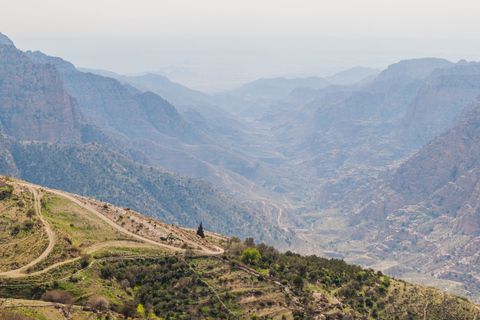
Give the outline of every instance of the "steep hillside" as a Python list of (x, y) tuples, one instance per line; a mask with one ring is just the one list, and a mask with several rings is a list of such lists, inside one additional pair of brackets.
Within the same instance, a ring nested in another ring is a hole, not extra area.
[[(152, 98), (152, 94), (146, 102), (150, 105), (144, 106), (139, 103), (148, 98), (144, 94), (136, 95), (116, 80), (90, 73), (84, 73), (79, 71), (70, 63), (59, 58), (51, 57), (39, 52), (27, 51), (26, 55), (35, 62), (54, 64), (60, 72), (68, 92), (77, 98), (87, 118), (106, 130), (120, 133), (132, 139), (139, 138), (146, 138), (162, 140), (164, 135), (176, 138), (188, 143), (204, 143), (208, 141), (208, 137), (190, 126), (180, 117), (174, 107), (160, 97)], [(169, 121), (167, 126), (156, 126), (150, 122), (150, 118), (156, 115), (169, 116), (162, 121)], [(155, 109), (157, 113), (152, 114), (146, 113), (145, 109), (151, 110)]]
[(294, 171), (296, 175), (317, 184), (315, 199), (319, 209), (329, 209), (353, 205), (362, 198), (357, 195), (365, 193), (366, 189), (373, 190), (378, 184), (379, 178), (387, 177), (400, 162), (415, 152), (427, 141), (447, 128), (460, 114), (465, 112), (480, 93), (478, 68), (476, 64), (460, 62), (455, 64), (442, 59), (429, 58), (402, 61), (390, 66), (372, 81), (352, 86), (328, 87), (317, 91), (307, 90), (297, 90), (278, 103), (257, 124), (263, 128), (269, 130), (277, 143), (277, 149), (287, 158), (281, 165)]
[(265, 222), (259, 214), (219, 192), (210, 184), (201, 180), (177, 175), (159, 169), (138, 164), (98, 144), (68, 145), (23, 142), (3, 136), (0, 140), (0, 167), (4, 173), (38, 184), (104, 200), (120, 206), (129, 207), (146, 215), (160, 219), (166, 222), (179, 224), (190, 227), (195, 227), (202, 221), (207, 228), (227, 235), (244, 237), (251, 235), (266, 242), (288, 247), (293, 235), (284, 232), (279, 228)]
[(478, 267), (478, 251), (480, 220), (478, 216), (480, 195), (478, 194), (480, 187), (478, 157), (480, 146), (480, 108), (478, 104), (467, 116), (445, 132), (432, 140), (400, 167), (389, 181), (379, 189), (370, 201), (358, 213), (351, 217), (351, 221), (358, 225), (356, 235), (373, 244), (371, 250), (376, 251), (378, 255), (399, 261), (404, 267), (393, 269), (391, 273), (400, 274), (407, 271), (413, 267), (437, 278), (457, 281), (457, 286), (463, 286), (478, 296), (478, 283), (477, 277), (480, 271)]
[(452, 70), (448, 70), (452, 74), (441, 74), (434, 80), (422, 86), (417, 93), (415, 98), (407, 105), (404, 118), (400, 127), (398, 133), (406, 144), (414, 146), (418, 148), (422, 146), (431, 139), (442, 132), (451, 125), (453, 120), (458, 112), (470, 105), (480, 94), (480, 66), (476, 65), (468, 66), (457, 66)]
[[(0, 233), (3, 243), (13, 247), (7, 257), (16, 259), (21, 265), (5, 264), (5, 253), (1, 255), (0, 264), (2, 280), (0, 287), (0, 315), (25, 314), (40, 319), (89, 319), (93, 317), (104, 319), (137, 318), (161, 319), (179, 317), (186, 319), (212, 318), (221, 319), (323, 319), (327, 320), (384, 318), (393, 316), (397, 319), (473, 319), (480, 316), (478, 308), (466, 299), (447, 295), (438, 290), (414, 285), (390, 278), (379, 272), (347, 264), (343, 261), (309, 256), (305, 257), (291, 252), (281, 253), (263, 243), (256, 244), (251, 237), (242, 242), (237, 238), (229, 238), (206, 231), (203, 238), (192, 230), (172, 226), (110, 204), (34, 185), (2, 178), (0, 183), (10, 191), (0, 201), (3, 214)], [(20, 239), (34, 237), (47, 238), (37, 247), (30, 247)]]
[(0, 104), (0, 132), (22, 139), (55, 142), (66, 142), (71, 143), (79, 141), (81, 136), (80, 132), (83, 115), (75, 99), (69, 95), (64, 88), (62, 78), (54, 66), (50, 64), (33, 63), (23, 52), (8, 44), (0, 44), (0, 94), (2, 98)]
[[(152, 92), (135, 93), (115, 79), (78, 71), (72, 64), (61, 59), (47, 56), (38, 51), (25, 53), (34, 61), (44, 63), (52, 63), (59, 69), (68, 91), (77, 98), (87, 118), (103, 129), (110, 135), (123, 140), (127, 146), (136, 149), (154, 161), (154, 165), (180, 174), (189, 175), (209, 181), (222, 191), (240, 200), (251, 199), (257, 196), (250, 191), (253, 182), (260, 196), (264, 197), (277, 186), (277, 182), (285, 175), (280, 175), (267, 164), (245, 157), (242, 153), (253, 154), (248, 149), (254, 149), (255, 155), (267, 153), (275, 155), (262, 145), (257, 147), (258, 140), (239, 143), (247, 146), (246, 150), (237, 151), (230, 146), (213, 138), (205, 132), (211, 132), (217, 136), (220, 129), (224, 142), (243, 140), (247, 135), (232, 128), (231, 123), (216, 122), (213, 126), (212, 121), (204, 119), (202, 126), (195, 127), (185, 121), (171, 104)], [(215, 160), (229, 158), (228, 163)], [(213, 110), (218, 117), (222, 112)], [(245, 163), (247, 167), (240, 167)]]

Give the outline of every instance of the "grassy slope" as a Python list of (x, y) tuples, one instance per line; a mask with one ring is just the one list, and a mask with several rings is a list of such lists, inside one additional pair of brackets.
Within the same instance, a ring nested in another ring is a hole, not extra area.
[[(44, 251), (48, 244), (48, 238), (42, 231), (42, 225), (37, 223), (36, 217), (28, 218), (26, 214), (28, 210), (33, 208), (32, 196), (28, 193), (20, 194), (16, 193), (11, 197), (7, 197), (0, 200), (0, 271), (6, 271), (19, 268), (29, 263), (27, 262), (33, 260)], [(6, 188), (0, 188), (1, 190)]]

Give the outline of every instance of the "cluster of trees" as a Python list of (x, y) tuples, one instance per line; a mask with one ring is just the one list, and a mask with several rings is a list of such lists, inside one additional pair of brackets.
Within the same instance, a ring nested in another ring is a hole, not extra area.
[(225, 319), (229, 317), (211, 294), (209, 290), (180, 258), (172, 256), (159, 259), (125, 260), (109, 263), (102, 267), (100, 273), (102, 278), (116, 279), (127, 292), (133, 293), (133, 288), (137, 287), (129, 308), (125, 305), (122, 312), (128, 310), (132, 313), (133, 306), (142, 313), (146, 315), (152, 313), (160, 317), (169, 319), (180, 315), (184, 319), (212, 318)]
[(226, 256), (231, 259), (238, 259), (254, 268), (269, 269), (269, 275), (285, 285), (289, 285), (297, 291), (305, 305), (305, 310), (314, 310), (312, 294), (306, 287), (308, 283), (321, 286), (324, 290), (333, 292), (346, 304), (363, 314), (377, 314), (378, 309), (377, 302), (379, 298), (387, 292), (390, 284), (390, 279), (382, 274), (371, 269), (364, 269), (359, 266), (347, 264), (344, 260), (320, 258), (314, 255), (304, 256), (290, 252), (280, 253), (272, 246), (268, 246), (263, 243), (256, 245), (253, 238), (248, 238), (242, 242), (239, 238), (232, 237), (226, 245), (227, 251)]

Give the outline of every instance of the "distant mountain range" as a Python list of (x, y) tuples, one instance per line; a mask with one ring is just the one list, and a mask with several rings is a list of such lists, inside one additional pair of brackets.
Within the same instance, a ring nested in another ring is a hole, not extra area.
[(399, 61), (382, 71), (356, 67), (328, 78), (259, 79), (232, 91), (211, 95), (192, 90), (156, 74), (127, 77), (101, 71), (82, 72), (66, 61), (36, 52), (21, 52), (2, 34), (0, 41), (0, 91), (1, 171), (33, 182), (105, 199), (161, 218), (168, 222), (194, 226), (202, 221), (228, 235), (253, 235), (281, 248), (345, 259), (480, 300), (480, 283), (476, 282), (478, 206), (476, 160), (478, 153), (476, 131), (479, 122), (480, 68), (479, 63), (430, 58)]
[[(211, 158), (210, 151), (222, 152), (221, 148), (206, 145), (207, 150), (202, 151), (203, 144), (214, 140), (184, 121), (173, 106), (152, 92), (133, 93), (116, 80), (78, 71), (70, 63), (35, 52), (24, 53), (9, 44), (0, 44), (0, 89), (2, 96), (1, 130), (3, 134), (1, 152), (1, 172), (20, 178), (88, 196), (108, 199), (117, 204), (131, 207), (169, 222), (194, 227), (202, 221), (213, 229), (222, 229), (218, 223), (225, 225), (223, 233), (245, 237), (252, 234), (261, 239), (276, 228), (276, 233), (268, 236), (270, 243), (283, 238), (287, 247), (291, 244), (292, 234), (285, 236), (285, 232), (265, 221), (263, 216), (215, 190), (211, 185), (203, 181), (184, 178), (157, 168), (159, 159), (166, 159), (177, 168), (181, 158), (187, 158), (191, 163), (184, 163), (187, 169), (193, 161), (204, 165), (195, 173), (209, 171), (223, 178), (213, 170), (214, 166), (176, 149), (161, 146), (157, 143), (181, 145), (188, 149), (196, 143), (195, 152)], [(240, 181), (247, 179), (232, 172), (233, 176)], [(253, 227), (252, 232), (244, 233), (249, 224)], [(252, 189), (252, 183), (245, 183), (245, 189)], [(233, 214), (229, 219), (228, 211)]]

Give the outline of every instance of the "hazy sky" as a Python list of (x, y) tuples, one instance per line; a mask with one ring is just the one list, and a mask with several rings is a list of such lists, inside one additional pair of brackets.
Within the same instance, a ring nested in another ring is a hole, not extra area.
[(0, 31), (8, 36), (23, 50), (32, 49), (63, 57), (78, 66), (107, 69), (122, 73), (131, 73), (156, 70), (173, 65), (178, 66), (189, 72), (193, 85), (195, 76), (205, 75), (210, 69), (219, 82), (242, 81), (256, 76), (327, 74), (358, 65), (383, 67), (399, 59), (434, 55), (452, 59), (480, 60), (480, 2), (471, 0), (401, 0), (338, 0), (334, 1), (310, 0), (168, 0), (81, 0), (0, 0)]

